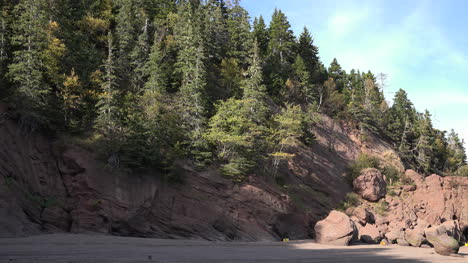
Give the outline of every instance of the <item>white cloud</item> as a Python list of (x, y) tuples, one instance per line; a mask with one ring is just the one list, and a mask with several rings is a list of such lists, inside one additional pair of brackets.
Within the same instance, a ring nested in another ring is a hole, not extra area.
[(346, 11), (334, 14), (328, 21), (328, 27), (330, 31), (331, 31), (335, 38), (340, 38), (345, 36), (357, 29), (358, 26), (369, 17), (369, 9), (362, 9), (360, 10), (356, 10), (353, 12)]

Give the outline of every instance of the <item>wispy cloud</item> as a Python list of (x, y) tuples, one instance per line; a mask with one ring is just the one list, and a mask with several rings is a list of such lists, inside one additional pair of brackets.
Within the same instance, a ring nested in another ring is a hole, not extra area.
[(343, 11), (335, 14), (329, 19), (328, 24), (329, 29), (335, 38), (340, 38), (345, 36), (353, 32), (358, 28), (360, 24), (366, 20), (369, 16), (369, 9), (361, 9), (361, 10), (354, 12)]

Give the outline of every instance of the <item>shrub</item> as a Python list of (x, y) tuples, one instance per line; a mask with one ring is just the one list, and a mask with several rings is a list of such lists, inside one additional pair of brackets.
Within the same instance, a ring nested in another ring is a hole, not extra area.
[(382, 202), (377, 203), (374, 208), (376, 213), (379, 215), (384, 216), (388, 212), (389, 208), (389, 203), (385, 201), (380, 201)]
[(393, 166), (389, 165), (388, 165), (383, 168), (382, 174), (386, 176), (387, 182), (389, 182), (389, 184), (393, 184), (397, 182), (398, 181), (400, 177), (400, 173), (398, 169)]
[(379, 159), (373, 156), (370, 156), (366, 154), (360, 154), (353, 164), (350, 165), (348, 173), (348, 178), (350, 182), (351, 182), (358, 177), (363, 169), (370, 168), (375, 168), (379, 169), (380, 165), (380, 163)]
[(392, 196), (397, 196), (397, 193), (393, 190), (395, 189), (391, 189), (389, 190), (388, 191), (388, 195), (394, 197)]
[(400, 183), (401, 181), (402, 185), (415, 185), (415, 183), (410, 177), (404, 176), (400, 178)]
[(455, 176), (468, 177), (468, 165), (466, 165), (461, 167), (455, 172), (454, 176), (455, 174)]
[(360, 199), (358, 195), (356, 193), (352, 192), (347, 194), (346, 194), (345, 198), (341, 205), (337, 208), (338, 210), (345, 211), (349, 208), (351, 207), (355, 207), (360, 204)]

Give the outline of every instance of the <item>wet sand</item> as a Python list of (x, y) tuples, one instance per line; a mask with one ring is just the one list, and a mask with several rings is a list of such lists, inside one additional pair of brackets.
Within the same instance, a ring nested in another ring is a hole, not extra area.
[(331, 262), (403, 262), (407, 263), (426, 262), (468, 262), (468, 247), (462, 247), (460, 251), (460, 257), (446, 257), (435, 254), (432, 248), (416, 248), (410, 247), (370, 245), (357, 245), (346, 247), (338, 247), (321, 245), (308, 241), (297, 241), (284, 243), (278, 242), (258, 242), (254, 243), (240, 242), (219, 242), (149, 239), (106, 236), (60, 234), (54, 234), (20, 238), (6, 238), (0, 239), (0, 262), (29, 263), (112, 263), (137, 263), (141, 262), (148, 263), (197, 262), (201, 263), (220, 262)]

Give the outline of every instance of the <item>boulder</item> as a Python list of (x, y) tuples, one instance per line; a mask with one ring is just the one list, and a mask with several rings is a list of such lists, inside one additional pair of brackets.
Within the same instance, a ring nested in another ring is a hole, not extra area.
[(456, 239), (457, 241), (457, 242), (461, 243), (465, 241), (463, 235), (462, 236), (462, 231), (459, 223), (457, 222), (459, 221), (451, 220), (443, 223), (440, 225), (444, 226), (447, 232), (447, 236), (448, 235)]
[(316, 236), (316, 242), (322, 244), (334, 245), (338, 245), (345, 246), (349, 244), (355, 234), (356, 229), (353, 221), (345, 214), (341, 212), (333, 210), (324, 220), (317, 222), (314, 228)]
[(410, 244), (404, 239), (400, 238), (398, 239), (397, 240), (397, 244), (401, 246), (410, 246)]
[(425, 229), (425, 234), (427, 239), (433, 246), (436, 253), (447, 256), (457, 254), (459, 250), (459, 244), (456, 239), (452, 237), (447, 234), (447, 230), (443, 225), (437, 226)]
[(405, 172), (405, 176), (409, 178), (418, 186), (422, 185), (424, 182), (424, 177), (413, 170), (410, 169)]
[(426, 241), (426, 239), (424, 236), (424, 229), (417, 228), (415, 229), (409, 229), (405, 231), (405, 238), (408, 243), (412, 246), (416, 247), (420, 247), (422, 244), (422, 243)]
[(385, 236), (390, 243), (394, 243), (399, 239), (403, 239), (404, 237), (404, 232), (400, 230), (396, 229), (393, 229), (385, 233)]
[(356, 193), (357, 193), (363, 198), (369, 201), (375, 202), (386, 196), (386, 187), (387, 185), (384, 176), (380, 172), (380, 171), (374, 168), (369, 168), (362, 171), (360, 176), (356, 178), (353, 182), (353, 187)]
[(381, 240), (382, 238), (378, 229), (375, 224), (366, 224), (365, 226), (360, 229), (359, 230), (359, 236), (361, 241), (365, 243), (372, 244), (378, 244)]
[(368, 223), (372, 223), (374, 220), (373, 215), (369, 212), (367, 208), (360, 206), (350, 211), (350, 215), (355, 219), (355, 222), (357, 222), (363, 226)]

